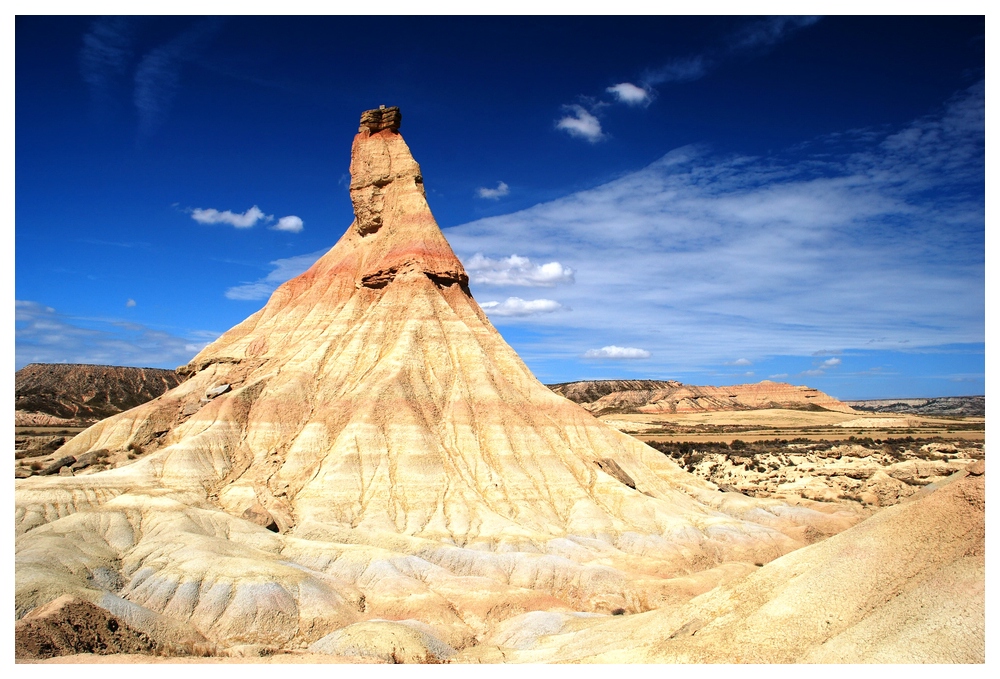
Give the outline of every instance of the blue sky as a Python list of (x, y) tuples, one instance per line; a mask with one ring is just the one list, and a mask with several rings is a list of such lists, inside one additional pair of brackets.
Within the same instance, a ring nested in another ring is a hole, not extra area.
[(614, 377), (676, 379), (695, 384), (730, 384), (772, 379), (813, 386), (842, 398), (984, 394), (985, 247), (984, 24), (983, 17), (614, 17), (580, 18), (19, 17), (15, 21), (15, 223), (16, 369), (34, 361), (175, 367), (264, 304), (273, 287), (297, 274), (335, 243), (353, 219), (346, 185), (350, 146), (360, 112), (381, 104), (401, 106), (403, 134), (422, 168), (431, 209), (471, 276), (473, 294), (542, 382)]

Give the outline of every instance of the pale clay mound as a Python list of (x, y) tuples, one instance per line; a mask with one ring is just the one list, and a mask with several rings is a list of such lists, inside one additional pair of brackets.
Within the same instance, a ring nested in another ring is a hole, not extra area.
[(677, 607), (628, 616), (590, 620), (530, 612), (503, 624), (505, 636), (495, 635), (483, 645), (465, 650), (459, 661), (660, 663), (664, 662), (781, 663), (979, 663), (985, 662), (985, 501), (984, 464), (980, 461), (935, 487), (929, 487), (902, 504), (887, 509), (843, 533), (770, 562), (747, 577), (722, 586)]
[[(350, 190), (357, 218), (334, 248), (305, 273), (278, 288), (265, 307), (209, 345), (182, 370), (190, 378), (161, 397), (92, 426), (57, 451), (67, 458), (107, 448), (113, 468), (94, 474), (38, 476), (16, 482), (16, 616), (66, 593), (96, 603), (159, 642), (192, 649), (205, 640), (225, 652), (234, 647), (303, 650), (311, 644), (358, 659), (385, 656), (371, 621), (414, 621), (395, 632), (413, 658), (437, 659), (481, 644), (506, 620), (535, 610), (580, 619), (578, 613), (636, 612), (682, 602), (754, 571), (756, 566), (853, 525), (861, 516), (817, 503), (805, 506), (721, 492), (652, 449), (593, 418), (587, 411), (542, 386), (495, 330), (469, 293), (465, 274), (427, 207), (419, 168), (394, 126), (377, 112), (368, 116), (352, 147)], [(124, 455), (132, 445), (142, 452), (135, 461)]]

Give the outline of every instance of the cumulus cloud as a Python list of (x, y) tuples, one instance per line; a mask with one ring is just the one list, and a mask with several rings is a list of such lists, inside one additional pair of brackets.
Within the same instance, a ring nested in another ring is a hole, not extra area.
[(619, 102), (632, 106), (637, 106), (650, 102), (650, 93), (645, 89), (628, 82), (623, 82), (609, 87), (605, 90), (614, 95)]
[(125, 306), (130, 308), (136, 306), (136, 303), (134, 299), (129, 298), (126, 303)]
[[(745, 356), (808, 356), (826, 347), (861, 348), (874, 337), (895, 348), (983, 342), (985, 313), (984, 84), (980, 82), (949, 101), (943, 111), (888, 133), (867, 131), (835, 153), (824, 139), (762, 158), (712, 153), (698, 147), (677, 148), (646, 167), (605, 184), (506, 215), (492, 217), (446, 229), (449, 242), (469, 268), (474, 294), (482, 284), (473, 253), (503, 252), (517, 242), (518, 256), (533, 262), (572, 262), (575, 284), (561, 289), (559, 301), (574, 313), (536, 316), (530, 322), (544, 329), (547, 347), (560, 346), (558, 356), (570, 362), (592, 347), (615, 344), (621, 328), (652, 354), (650, 369), (666, 374), (730, 362), (735, 346)], [(513, 284), (503, 295), (517, 294)]]
[(841, 358), (831, 358), (823, 361), (822, 366), (827, 367), (833, 367), (841, 364)]
[(529, 258), (519, 256), (515, 254), (503, 259), (495, 260), (486, 257), (477, 252), (465, 265), (473, 283), (492, 285), (506, 285), (536, 287), (551, 287), (561, 283), (574, 283), (574, 271), (556, 261), (538, 265), (532, 264)]
[(99, 319), (65, 315), (48, 306), (33, 301), (15, 300), (15, 370), (33, 362), (50, 363), (82, 363), (173, 368), (187, 362), (220, 333), (208, 331), (191, 331), (185, 337), (138, 324), (115, 319)]
[(225, 297), (232, 300), (245, 301), (253, 301), (267, 299), (280, 284), (303, 273), (317, 260), (328, 251), (321, 250), (313, 253), (275, 260), (270, 263), (272, 270), (268, 275), (255, 281), (247, 282), (232, 287), (226, 290)]
[(276, 230), (285, 231), (293, 233), (298, 233), (302, 231), (304, 227), (303, 220), (297, 216), (293, 215), (288, 215), (290, 216), (281, 217), (278, 221), (272, 228)]
[(752, 365), (752, 362), (745, 358), (741, 358), (727, 364), (725, 365), (738, 366), (748, 366)]
[(504, 181), (499, 181), (497, 187), (494, 189), (482, 187), (477, 189), (477, 195), (481, 198), (495, 200), (509, 195), (509, 187)]
[(597, 349), (593, 349), (589, 350), (584, 354), (584, 358), (605, 359), (642, 359), (649, 358), (652, 354), (648, 351), (643, 349), (631, 347), (622, 347), (614, 345), (610, 345)]
[(546, 299), (526, 300), (516, 297), (509, 297), (504, 302), (490, 301), (484, 302), (480, 306), (491, 316), (521, 317), (549, 313), (558, 311), (564, 307), (558, 302)]
[(205, 209), (196, 208), (191, 211), (192, 219), (203, 224), (228, 224), (237, 228), (251, 228), (262, 220), (266, 222), (274, 219), (273, 215), (267, 215), (255, 205), (242, 213), (235, 213), (229, 210), (222, 211), (212, 208)]
[(570, 113), (556, 122), (557, 129), (563, 130), (572, 136), (584, 139), (589, 142), (596, 143), (605, 137), (599, 120), (582, 106), (577, 104), (563, 107)]

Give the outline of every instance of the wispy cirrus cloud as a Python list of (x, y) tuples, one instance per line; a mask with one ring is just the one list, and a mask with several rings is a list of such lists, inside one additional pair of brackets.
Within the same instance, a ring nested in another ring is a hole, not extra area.
[(821, 17), (811, 16), (777, 16), (749, 22), (743, 25), (723, 40), (722, 44), (705, 52), (678, 57), (657, 68), (651, 69), (644, 74), (641, 80), (646, 87), (663, 84), (689, 82), (702, 78), (725, 61), (742, 55), (764, 52), (790, 37), (794, 33), (818, 22)]
[(139, 28), (143, 19), (139, 17), (130, 17), (117, 16), (98, 18), (92, 23), (88, 32), (84, 35), (79, 57), (81, 74), (90, 91), (92, 102), (96, 105), (102, 107), (111, 101), (113, 96), (112, 90), (123, 82), (135, 57), (134, 48)]
[(194, 331), (184, 337), (138, 324), (116, 319), (98, 319), (64, 315), (53, 308), (33, 301), (15, 300), (15, 370), (31, 363), (82, 363), (173, 368), (188, 361), (220, 333), (208, 331)]
[(502, 302), (492, 301), (487, 301), (480, 304), (481, 308), (485, 310), (489, 316), (506, 316), (521, 317), (552, 313), (563, 309), (562, 305), (556, 301), (547, 299), (525, 300), (518, 297), (510, 297)]
[(154, 133), (165, 121), (180, 85), (181, 73), (184, 66), (196, 58), (223, 26), (225, 19), (211, 17), (196, 20), (194, 24), (171, 40), (145, 54), (135, 70), (133, 101), (139, 116), (139, 134), (141, 139)]
[(465, 265), (473, 282), (486, 285), (505, 285), (539, 287), (550, 287), (562, 283), (574, 283), (573, 270), (556, 261), (539, 265), (533, 264), (529, 258), (514, 255), (498, 260), (488, 258), (477, 252)]
[(266, 276), (255, 281), (241, 283), (226, 290), (225, 297), (232, 300), (243, 301), (255, 301), (267, 299), (279, 285), (303, 273), (317, 261), (328, 250), (321, 250), (312, 253), (274, 260), (269, 265), (274, 268)]
[(741, 55), (765, 52), (801, 29), (816, 23), (820, 17), (804, 16), (771, 17), (746, 23), (726, 38), (721, 45), (701, 53), (677, 57), (658, 67), (645, 70), (637, 84), (629, 81), (620, 82), (607, 87), (605, 93), (611, 95), (612, 102), (587, 96), (578, 97), (580, 103), (563, 105), (565, 113), (556, 123), (556, 129), (594, 144), (608, 138), (597, 115), (601, 108), (617, 103), (632, 106), (648, 106), (656, 96), (656, 85), (689, 82), (702, 78), (725, 61)]
[[(763, 158), (718, 154), (693, 146), (673, 150), (651, 165), (609, 183), (507, 215), (493, 217), (446, 229), (448, 239), (466, 263), (482, 252), (502, 252), (512, 242), (521, 244), (519, 255), (533, 262), (557, 261), (573, 271), (576, 284), (559, 289), (558, 302), (573, 311), (509, 320), (545, 330), (547, 358), (573, 361), (596, 344), (640, 346), (652, 352), (650, 367), (667, 373), (730, 362), (736, 346), (748, 362), (775, 355), (808, 356), (819, 350), (865, 347), (875, 336), (886, 349), (983, 342), (984, 333), (984, 257), (985, 219), (984, 82), (957, 94), (938, 112), (896, 130), (845, 133), (847, 149), (834, 153), (824, 139)], [(499, 285), (500, 293), (517, 294), (514, 284)], [(474, 294), (486, 285), (472, 277)]]

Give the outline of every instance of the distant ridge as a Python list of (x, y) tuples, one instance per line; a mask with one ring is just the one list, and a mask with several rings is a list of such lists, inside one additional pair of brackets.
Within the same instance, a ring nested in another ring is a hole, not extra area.
[(815, 410), (820, 409), (850, 413), (854, 412), (849, 405), (813, 388), (765, 380), (758, 383), (717, 387), (687, 385), (677, 381), (637, 380), (593, 380), (546, 385), (553, 391), (579, 404), (595, 415), (639, 413), (684, 413), (778, 408)]
[(845, 401), (846, 404), (859, 411), (879, 413), (891, 413), (921, 415), (980, 417), (985, 417), (985, 395), (978, 396), (963, 396), (928, 398), (859, 400)]
[(182, 382), (183, 378), (173, 370), (85, 364), (53, 364), (31, 363), (15, 373), (15, 426), (44, 426), (48, 425), (85, 426), (137, 406), (159, 396)]

